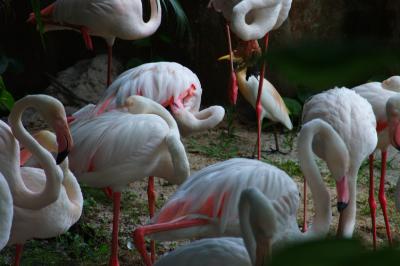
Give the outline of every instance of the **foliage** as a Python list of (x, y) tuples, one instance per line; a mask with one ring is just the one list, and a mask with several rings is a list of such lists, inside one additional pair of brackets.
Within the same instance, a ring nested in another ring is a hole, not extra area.
[(10, 111), (12, 108), (14, 104), (14, 100), (12, 96), (7, 90), (4, 83), (1, 74), (0, 76), (0, 108), (4, 109), (5, 108)]
[(40, 36), (42, 45), (44, 49), (45, 49), (44, 32), (44, 26), (41, 15), (40, 8), (40, 0), (30, 0), (31, 2), (31, 3), (37, 26)]
[(308, 266), (346, 266), (361, 265), (366, 266), (371, 265), (389, 265), (396, 261), (400, 261), (400, 251), (393, 248), (386, 248), (378, 250), (378, 251), (366, 250), (358, 240), (338, 239), (328, 239), (326, 240), (316, 240), (293, 245), (273, 255), (271, 263), (268, 263), (268, 266), (281, 266), (285, 265)]
[[(176, 27), (177, 35), (181, 38), (185, 35), (186, 31), (190, 39), (191, 37), (191, 33), (188, 19), (179, 1), (180, 0), (168, 0), (167, 2), (169, 3), (176, 16)], [(162, 4), (164, 5), (167, 15), (168, 13), (168, 9), (165, 3), (165, 0), (162, 0)]]

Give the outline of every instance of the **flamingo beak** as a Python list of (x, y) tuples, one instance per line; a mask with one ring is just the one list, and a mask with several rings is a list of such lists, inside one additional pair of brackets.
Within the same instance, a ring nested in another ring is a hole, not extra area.
[(347, 176), (343, 176), (339, 181), (336, 181), (337, 199), (337, 208), (339, 212), (340, 213), (341, 213), (345, 210), (348, 205), (349, 199), (349, 193), (348, 180)]
[(59, 164), (63, 162), (68, 155), (70, 151), (72, 148), (73, 142), (72, 137), (69, 130), (67, 122), (63, 119), (62, 122), (57, 122), (55, 127), (57, 143), (58, 145), (58, 151), (56, 159), (56, 163)]

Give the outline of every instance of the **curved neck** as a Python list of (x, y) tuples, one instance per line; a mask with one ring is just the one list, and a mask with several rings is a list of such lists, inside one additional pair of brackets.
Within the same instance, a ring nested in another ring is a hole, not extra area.
[[(41, 101), (39, 96), (27, 96), (16, 103), (11, 112), (9, 118), (9, 123), (15, 138), (25, 146), (39, 162), (45, 173), (47, 178), (45, 187), (41, 192), (37, 193), (33, 192), (26, 187), (20, 175), (14, 177), (16, 187), (9, 188), (13, 191), (14, 205), (22, 208), (35, 209), (41, 208), (55, 201), (58, 197), (60, 191), (62, 176), (60, 169), (56, 165), (55, 161), (51, 154), (45, 149), (39, 145), (37, 141), (29, 134), (23, 126), (21, 120), (22, 114), (24, 110), (30, 107), (35, 108), (39, 106), (42, 108), (47, 102)], [(16, 163), (20, 163), (18, 159)]]
[(77, 220), (81, 216), (83, 205), (83, 198), (80, 186), (72, 172), (69, 169), (68, 163), (68, 159), (65, 159), (63, 163), (60, 165), (62, 169), (64, 177), (63, 184), (64, 188), (65, 188), (68, 199), (68, 203), (70, 211), (69, 213), (75, 217)]
[(151, 10), (150, 19), (146, 22), (143, 21), (142, 14), (140, 14), (140, 16), (135, 15), (134, 20), (131, 24), (132, 24), (132, 30), (131, 34), (134, 39), (138, 39), (143, 38), (149, 36), (155, 32), (158, 28), (161, 22), (161, 15), (162, 13), (160, 4), (160, 0), (150, 0), (150, 6)]
[(313, 219), (313, 224), (310, 230), (303, 235), (310, 237), (314, 237), (323, 236), (328, 233), (332, 214), (330, 203), (330, 195), (323, 181), (316, 163), (314, 159), (314, 155), (312, 149), (312, 143), (316, 134), (320, 133), (324, 133), (324, 140), (329, 144), (331, 144), (339, 139), (341, 140), (337, 133), (325, 122), (319, 119), (312, 120), (303, 126), (300, 132), (298, 140), (298, 153), (300, 166), (308, 184), (311, 189), (315, 212)]

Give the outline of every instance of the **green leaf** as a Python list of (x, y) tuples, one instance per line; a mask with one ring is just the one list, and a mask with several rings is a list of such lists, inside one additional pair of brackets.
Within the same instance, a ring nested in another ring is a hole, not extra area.
[[(188, 33), (189, 39), (191, 39), (191, 33), (189, 21), (187, 17), (178, 0), (170, 0), (166, 2), (168, 2), (172, 8), (175, 14), (176, 14), (177, 34), (182, 39), (186, 32)], [(165, 1), (167, 0), (162, 0), (163, 5), (166, 6)]]
[(289, 110), (290, 114), (293, 116), (300, 116), (302, 111), (302, 105), (296, 99), (285, 97), (283, 97), (285, 104)]
[(31, 0), (31, 3), (33, 11), (35, 15), (35, 19), (39, 30), (41, 41), (43, 48), (46, 49), (44, 38), (44, 25), (41, 17), (40, 8), (40, 0)]
[(3, 107), (7, 108), (10, 111), (12, 108), (14, 104), (14, 99), (12, 95), (7, 91), (5, 85), (1, 76), (0, 77), (0, 106)]

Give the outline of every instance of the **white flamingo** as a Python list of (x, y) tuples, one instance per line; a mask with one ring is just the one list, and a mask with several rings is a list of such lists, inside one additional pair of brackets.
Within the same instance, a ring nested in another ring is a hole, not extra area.
[(1, 216), (0, 225), (0, 251), (4, 248), (7, 243), (8, 242), (11, 228), (13, 215), (13, 207), (12, 196), (5, 178), (4, 177), (0, 172), (0, 218)]
[[(394, 76), (380, 83), (381, 82), (371, 82), (353, 88), (353, 90), (367, 100), (372, 106), (377, 122), (378, 143), (376, 148), (381, 151), (381, 170), (379, 190), (379, 200), (382, 210), (385, 222), (387, 236), (390, 244), (392, 243), (389, 220), (387, 216), (386, 199), (384, 188), (386, 171), (387, 150), (390, 145), (394, 146), (396, 149), (400, 149), (400, 120), (399, 116), (400, 104), (400, 94), (394, 91), (398, 88), (399, 76)], [(371, 213), (373, 240), (374, 249), (376, 247), (376, 203), (374, 195), (374, 181), (373, 166), (374, 156), (372, 152), (369, 158), (370, 166), (370, 182), (369, 201)]]
[[(337, 141), (341, 140), (345, 144), (348, 153), (347, 164), (343, 166), (344, 173), (337, 184), (338, 196), (338, 208), (340, 215), (338, 229), (338, 235), (347, 237), (351, 237), (354, 230), (356, 211), (356, 183), (358, 171), (363, 160), (370, 154), (371, 154), (377, 145), (376, 122), (371, 105), (363, 98), (351, 90), (344, 88), (335, 88), (314, 96), (304, 105), (303, 112), (303, 124), (316, 119), (320, 119), (326, 122), (340, 136)], [(313, 151), (321, 158), (325, 160), (331, 153), (332, 147), (326, 143), (326, 138), (324, 133), (316, 136), (313, 142)], [(305, 174), (305, 178), (309, 178), (309, 175)], [(343, 194), (343, 190), (349, 191)]]
[[(41, 13), (45, 28), (45, 31), (60, 30), (76, 30), (81, 32), (86, 45), (89, 49), (93, 49), (93, 47), (90, 35), (103, 37), (107, 43), (108, 49), (108, 62), (107, 87), (111, 82), (111, 73), (112, 47), (116, 37), (120, 38), (124, 40), (135, 40), (147, 37), (153, 34), (158, 28), (161, 22), (161, 11), (160, 0), (149, 0), (151, 12), (149, 20), (146, 23), (143, 19), (143, 9), (141, 0), (122, 1), (118, 0), (56, 0), (55, 2), (42, 10)], [(35, 23), (35, 15), (32, 13), (27, 21)]]
[[(189, 69), (175, 62), (158, 62), (144, 64), (126, 71), (120, 75), (111, 85), (104, 94), (102, 98), (98, 103), (95, 112), (97, 114), (115, 109), (124, 105), (127, 98), (133, 95), (140, 95), (150, 99), (166, 107), (170, 107), (171, 111), (177, 122), (181, 133), (184, 136), (197, 132), (209, 129), (214, 127), (221, 122), (224, 116), (224, 109), (220, 106), (212, 106), (199, 111), (201, 102), (202, 89), (198, 77)], [(87, 110), (82, 110), (77, 116), (81, 116), (91, 108), (86, 106)]]
[[(17, 255), (15, 261), (15, 265), (19, 265), (22, 253), (22, 246), (29, 240), (35, 238), (41, 239), (55, 237), (68, 231), (70, 227), (78, 221), (82, 213), (83, 199), (80, 187), (75, 177), (68, 167), (68, 157), (60, 164), (64, 177), (61, 190), (58, 199), (53, 203), (39, 210), (31, 210), (18, 207), (14, 207), (14, 215), (10, 237), (8, 245), (17, 244)], [(35, 139), (48, 150), (52, 152), (57, 151), (57, 144), (55, 135), (48, 131), (41, 131), (35, 134)], [(38, 174), (37, 176), (28, 175), (24, 175), (24, 182), (27, 183), (32, 190), (37, 191), (43, 187), (45, 181), (43, 177)], [(36, 172), (40, 173), (39, 168)]]
[[(286, 173), (271, 165), (255, 160), (236, 158), (215, 164), (205, 168), (192, 175), (175, 193), (152, 220), (149, 224), (136, 228), (133, 234), (135, 245), (147, 265), (151, 265), (152, 261), (148, 256), (146, 251), (144, 237), (148, 234), (152, 239), (161, 240), (173, 240), (208, 237), (227, 236), (241, 236), (241, 232), (238, 219), (239, 215), (237, 208), (240, 195), (244, 189), (255, 187), (259, 189), (270, 201), (276, 201), (275, 210), (285, 217), (277, 219), (277, 229), (272, 242), (278, 245), (291, 240), (312, 237), (322, 237), (328, 232), (331, 219), (330, 196), (319, 175), (313, 173), (307, 181), (311, 187), (316, 211), (313, 227), (307, 234), (303, 234), (299, 231), (296, 219), (296, 212), (298, 208), (299, 192), (295, 183)], [(327, 160), (347, 157), (341, 149), (332, 149), (332, 157), (326, 158)], [(335, 173), (342, 173), (332, 175), (339, 181), (344, 173), (344, 160)], [(305, 156), (303, 165), (311, 164), (303, 169), (308, 173), (315, 163), (311, 162), (311, 158)], [(311, 140), (303, 144), (311, 146)]]
[[(148, 176), (156, 176), (166, 178), (172, 183), (181, 184), (189, 174), (189, 164), (184, 147), (180, 140), (179, 130), (175, 121), (169, 113), (160, 105), (144, 97), (138, 96), (130, 96), (125, 102), (124, 110), (114, 110), (86, 120), (80, 119), (71, 123), (71, 131), (75, 144), (70, 155), (70, 166), (79, 181), (91, 186), (100, 188), (111, 187), (113, 191), (114, 216), (113, 223), (112, 252), (109, 265), (118, 265), (118, 226), (121, 191), (130, 183)], [(154, 209), (154, 191), (148, 191), (151, 196), (149, 200)]]
[[(241, 194), (239, 204), (239, 216), (241, 229), (243, 233), (244, 244), (242, 238), (234, 238), (230, 237), (202, 239), (180, 247), (160, 258), (155, 264), (155, 266), (182, 266), (186, 265), (197, 266), (205, 265), (210, 266), (229, 265), (238, 266), (264, 265), (264, 261), (268, 259), (271, 253), (272, 242), (278, 226), (277, 217), (281, 215), (280, 211), (282, 210), (280, 204), (284, 203), (289, 209), (297, 206), (289, 206), (283, 197), (281, 202), (268, 199), (265, 195), (255, 188), (244, 189)], [(285, 219), (286, 217), (278, 217)], [(278, 212), (274, 209), (277, 208)]]

